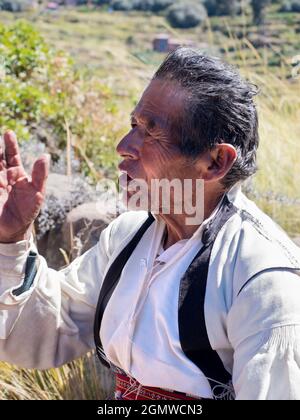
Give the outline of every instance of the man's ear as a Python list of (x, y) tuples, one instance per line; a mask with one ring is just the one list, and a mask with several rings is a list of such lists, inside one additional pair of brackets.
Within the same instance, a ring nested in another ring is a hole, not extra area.
[(208, 182), (213, 181), (217, 181), (223, 178), (229, 171), (237, 158), (237, 152), (234, 146), (226, 143), (222, 143), (217, 145), (212, 149), (205, 152), (201, 155), (201, 161), (199, 169), (201, 173), (201, 177), (204, 181)]

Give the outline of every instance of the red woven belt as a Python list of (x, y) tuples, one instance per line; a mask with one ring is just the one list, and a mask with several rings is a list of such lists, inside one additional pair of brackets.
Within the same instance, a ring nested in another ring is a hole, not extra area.
[(124, 375), (117, 373), (116, 378), (115, 399), (128, 400), (196, 400), (198, 399), (183, 393), (175, 391), (171, 391), (153, 387), (147, 387), (143, 386), (138, 382), (136, 380)]

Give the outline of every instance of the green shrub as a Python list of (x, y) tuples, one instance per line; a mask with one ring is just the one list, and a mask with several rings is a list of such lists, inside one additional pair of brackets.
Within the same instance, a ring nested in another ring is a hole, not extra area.
[(28, 7), (28, 3), (24, 0), (0, 0), (0, 10), (4, 10), (14, 12), (21, 12), (27, 9)]
[(159, 12), (165, 9), (174, 3), (172, 0), (135, 0), (134, 3), (133, 8), (137, 10)]
[(44, 67), (49, 54), (49, 50), (41, 36), (34, 30), (32, 26), (25, 22), (21, 22), (8, 28), (3, 25), (0, 26), (0, 55), (5, 58), (5, 67), (7, 73), (23, 80), (28, 80), (35, 69), (39, 67)]
[(207, 10), (208, 16), (212, 16), (235, 15), (240, 12), (240, 1), (236, 0), (204, 0), (204, 5)]
[(151, 11), (155, 13), (159, 12), (165, 9), (170, 6), (174, 2), (171, 0), (112, 0), (111, 5), (112, 6), (114, 10), (127, 11), (133, 10), (146, 11)]
[(118, 131), (120, 127), (113, 123), (113, 119), (118, 110), (115, 104), (113, 95), (109, 88), (93, 78), (86, 80), (76, 71), (72, 61), (67, 55), (50, 49), (40, 35), (30, 24), (20, 21), (11, 26), (0, 24), (0, 132), (8, 128), (15, 130), (21, 142), (30, 139), (45, 142), (54, 159), (61, 154), (61, 149), (65, 149), (66, 139), (66, 121), (72, 133), (72, 138), (81, 162), (81, 171), (96, 178), (98, 170), (103, 167), (112, 173), (115, 167), (116, 156), (112, 153), (114, 149), (115, 137), (122, 137)]
[(203, 5), (192, 2), (181, 2), (173, 5), (169, 7), (167, 15), (167, 19), (172, 26), (178, 28), (189, 28), (194, 27), (202, 23), (206, 19), (207, 15), (206, 10)]
[(134, 0), (113, 0), (111, 3), (111, 5), (114, 10), (121, 11), (128, 11), (133, 10), (134, 6)]
[(172, 5), (173, 1), (171, 0), (154, 0), (153, 2), (152, 9), (150, 9), (154, 12), (159, 12), (163, 10), (164, 10), (171, 5)]
[(15, 129), (20, 136), (27, 138), (30, 130), (30, 126), (38, 121), (42, 108), (48, 99), (44, 91), (42, 84), (35, 81), (35, 78), (42, 78), (42, 72), (46, 70), (47, 66), (47, 62), (50, 58), (50, 53), (45, 43), (38, 33), (28, 24), (24, 22), (20, 22), (10, 27), (8, 27), (0, 24), (0, 46), (1, 66), (0, 77), (1, 81), (0, 88), (0, 105), (1, 109), (0, 118), (0, 126)]
[(300, 13), (300, 0), (294, 0), (292, 1), (287, 1), (282, 4), (282, 6), (279, 11), (282, 12), (289, 12)]

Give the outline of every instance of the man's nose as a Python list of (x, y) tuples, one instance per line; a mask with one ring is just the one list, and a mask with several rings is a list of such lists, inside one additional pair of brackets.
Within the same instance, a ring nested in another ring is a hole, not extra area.
[(133, 134), (130, 132), (125, 136), (124, 136), (117, 146), (116, 149), (117, 152), (120, 156), (134, 159), (138, 159), (139, 158), (141, 143), (137, 137)]

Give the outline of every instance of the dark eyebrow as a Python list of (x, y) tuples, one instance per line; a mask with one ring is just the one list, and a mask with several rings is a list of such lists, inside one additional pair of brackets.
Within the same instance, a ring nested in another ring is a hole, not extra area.
[(151, 131), (151, 130), (158, 129), (156, 128), (162, 129), (166, 128), (166, 125), (164, 120), (163, 120), (159, 117), (147, 116), (147, 115), (141, 118), (137, 117), (133, 111), (130, 115), (131, 119), (131, 121), (140, 121), (147, 129)]

